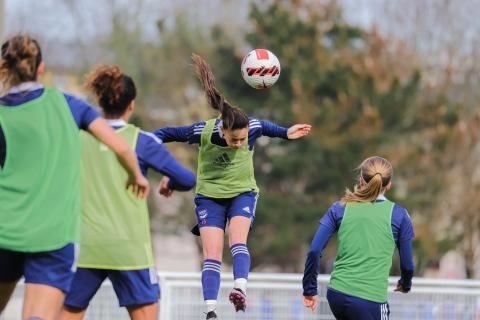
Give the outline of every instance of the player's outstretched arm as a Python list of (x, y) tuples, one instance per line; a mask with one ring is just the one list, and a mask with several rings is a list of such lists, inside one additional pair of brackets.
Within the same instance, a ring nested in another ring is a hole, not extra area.
[(187, 142), (191, 144), (198, 144), (200, 140), (200, 135), (202, 130), (205, 125), (205, 122), (198, 122), (191, 125), (175, 127), (166, 127), (157, 129), (153, 133), (156, 137), (160, 138), (164, 143), (175, 142)]
[(309, 134), (309, 133), (311, 129), (311, 125), (307, 124), (295, 124), (288, 129), (287, 134), (288, 139), (292, 140), (301, 138)]
[(149, 192), (149, 184), (147, 179), (142, 174), (139, 167), (136, 156), (132, 149), (122, 138), (118, 136), (112, 128), (107, 124), (103, 118), (98, 118), (89, 125), (88, 130), (93, 136), (106, 145), (114, 151), (123, 167), (128, 171), (128, 179), (126, 183), (126, 188), (132, 187), (132, 191), (140, 198), (145, 198)]
[(285, 139), (298, 139), (307, 135), (308, 135), (311, 129), (311, 125), (307, 124), (296, 124), (287, 129), (287, 128), (279, 126), (277, 124), (264, 120), (260, 121), (253, 118), (250, 121), (250, 128), (249, 135), (251, 134), (252, 138), (257, 138), (261, 135), (271, 137), (279, 137)]

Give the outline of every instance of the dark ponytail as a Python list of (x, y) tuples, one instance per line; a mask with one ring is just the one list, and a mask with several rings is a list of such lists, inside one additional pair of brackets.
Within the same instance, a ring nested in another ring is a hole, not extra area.
[(42, 54), (38, 42), (27, 35), (17, 34), (2, 44), (1, 48), (0, 69), (0, 82), (2, 82), (3, 87), (3, 91), (7, 91), (12, 87), (28, 81), (36, 81), (38, 68), (42, 61)]
[(215, 78), (210, 67), (202, 57), (196, 54), (192, 54), (192, 59), (195, 65), (198, 77), (202, 83), (208, 103), (214, 109), (219, 111), (221, 117), (223, 129), (230, 130), (242, 129), (248, 127), (249, 121), (247, 114), (241, 109), (230, 104), (218, 90), (215, 85)]
[(99, 105), (104, 111), (105, 115), (114, 116), (120, 116), (124, 114), (128, 106), (136, 97), (136, 88), (132, 78), (127, 75), (123, 74), (118, 66), (100, 66), (93, 70), (87, 77), (85, 87), (97, 96)]

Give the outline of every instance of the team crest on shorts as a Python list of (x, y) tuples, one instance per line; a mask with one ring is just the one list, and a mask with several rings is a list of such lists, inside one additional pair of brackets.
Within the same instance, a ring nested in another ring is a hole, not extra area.
[(198, 212), (199, 218), (203, 220), (204, 218), (205, 220), (208, 215), (207, 210), (208, 209), (203, 209)]

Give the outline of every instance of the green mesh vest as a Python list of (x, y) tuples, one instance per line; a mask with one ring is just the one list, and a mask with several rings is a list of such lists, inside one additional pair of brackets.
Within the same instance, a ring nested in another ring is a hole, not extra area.
[[(85, 134), (83, 138), (84, 149), (81, 160), (81, 173), (82, 207), (80, 253), (78, 267), (102, 269), (131, 270), (148, 268), (154, 266), (150, 234), (150, 228), (147, 201), (136, 198), (131, 190), (126, 190), (125, 185), (128, 175), (119, 162), (113, 151), (90, 136)], [(135, 150), (139, 129), (132, 125), (127, 125), (115, 131)]]
[(338, 234), (339, 250), (334, 266), (334, 270), (331, 276), (330, 287), (343, 293), (375, 302), (382, 303), (387, 302), (388, 278), (392, 262), (392, 256), (395, 248), (395, 244), (391, 228), (391, 220), (394, 203), (387, 200), (381, 202), (365, 203), (347, 203)]
[(24, 252), (36, 252), (56, 250), (71, 242), (77, 242), (80, 211), (80, 186), (79, 182), (81, 142), (79, 132), (63, 93), (53, 88), (45, 88), (43, 94), (38, 98), (15, 107), (0, 106), (0, 124), (5, 135), (6, 145), (6, 159), (4, 165), (0, 170), (0, 248)]
[(258, 191), (254, 175), (253, 160), (254, 151), (248, 149), (248, 139), (241, 148), (237, 149), (219, 146), (211, 143), (211, 138), (215, 125), (216, 119), (209, 119), (206, 123), (201, 135), (201, 142), (198, 159), (197, 178), (196, 193), (213, 198), (231, 198), (248, 191)]

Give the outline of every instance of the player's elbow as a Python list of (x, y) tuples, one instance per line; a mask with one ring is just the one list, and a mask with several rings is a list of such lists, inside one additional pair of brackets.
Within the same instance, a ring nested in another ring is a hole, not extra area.
[(311, 259), (320, 259), (320, 258), (322, 254), (322, 250), (313, 248), (310, 248), (309, 253), (308, 251), (307, 257)]
[(121, 143), (115, 146), (114, 146), (113, 150), (117, 156), (123, 159), (125, 159), (129, 157), (133, 152), (130, 146), (126, 143)]
[(195, 174), (194, 174), (190, 171), (186, 171), (182, 178), (181, 179), (177, 179), (174, 181), (175, 187), (178, 191), (188, 191), (194, 188), (196, 184), (196, 179)]
[(191, 172), (190, 171), (186, 177), (184, 184), (185, 191), (190, 190), (194, 188), (196, 184), (196, 175)]

